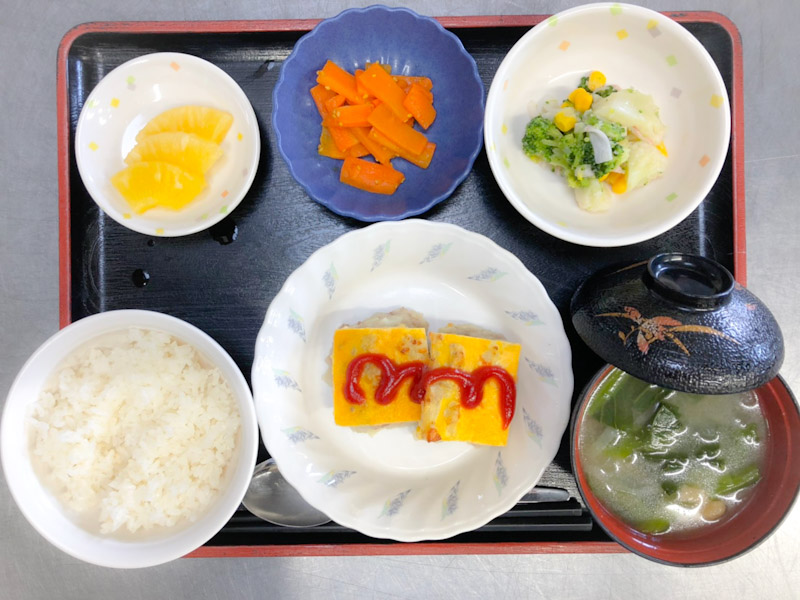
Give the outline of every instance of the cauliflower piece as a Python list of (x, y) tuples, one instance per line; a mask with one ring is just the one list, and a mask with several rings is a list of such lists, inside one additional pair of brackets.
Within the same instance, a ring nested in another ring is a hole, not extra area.
[(592, 179), (586, 187), (574, 188), (576, 202), (581, 210), (592, 212), (603, 212), (608, 210), (611, 206), (613, 200), (611, 188), (596, 179)]
[(618, 123), (626, 127), (639, 138), (649, 141), (654, 147), (662, 142), (666, 128), (659, 116), (659, 109), (651, 96), (632, 89), (626, 89), (605, 98), (597, 98), (593, 105), (593, 111), (598, 117)]
[(661, 176), (665, 170), (668, 158), (657, 148), (646, 141), (636, 141), (628, 143), (629, 155), (627, 166), (627, 189), (630, 191), (644, 186), (651, 181)]

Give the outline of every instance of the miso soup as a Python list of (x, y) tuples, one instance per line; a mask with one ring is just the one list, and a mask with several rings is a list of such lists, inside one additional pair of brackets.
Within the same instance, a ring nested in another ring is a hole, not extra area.
[(768, 432), (756, 395), (752, 392), (729, 395), (696, 395), (659, 388), (614, 368), (597, 388), (584, 411), (579, 440), (581, 463), (591, 490), (604, 506), (637, 530), (652, 534), (676, 533), (728, 518), (748, 499), (761, 476)]

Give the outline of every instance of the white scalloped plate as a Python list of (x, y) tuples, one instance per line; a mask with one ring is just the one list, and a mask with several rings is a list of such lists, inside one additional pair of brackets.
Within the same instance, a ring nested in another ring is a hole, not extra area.
[[(151, 236), (173, 237), (191, 234), (212, 226), (236, 208), (248, 191), (255, 177), (260, 157), (260, 135), (255, 113), (244, 91), (227, 73), (208, 61), (189, 54), (165, 52), (144, 55), (126, 62), (107, 74), (91, 92), (82, 109), (76, 128), (75, 149), (78, 170), (90, 196), (107, 215), (127, 228)], [(224, 154), (207, 175), (207, 187), (189, 205), (178, 211), (156, 207), (140, 215), (132, 211), (124, 199), (111, 183), (111, 177), (125, 167), (124, 158), (134, 146), (136, 135), (150, 120), (164, 111), (183, 105), (201, 105), (228, 111), (233, 115), (233, 124), (220, 145)]]
[[(257, 413), (264, 442), (286, 478), (307, 501), (339, 523), (374, 537), (413, 541), (447, 538), (479, 527), (511, 508), (538, 480), (555, 455), (568, 422), (573, 383), (569, 345), (560, 316), (540, 282), (514, 256), (486, 238), (453, 225), (416, 220), (380, 223), (346, 234), (316, 252), (290, 276), (270, 306), (256, 344), (252, 381)], [(334, 330), (346, 323), (353, 323), (374, 313), (403, 306), (422, 312), (434, 330), (450, 322), (472, 323), (501, 333), (508, 339), (522, 344), (516, 414), (510, 426), (508, 446), (501, 448), (449, 442), (432, 444), (415, 439), (413, 424), (364, 431), (334, 425), (331, 386), (324, 378)]]

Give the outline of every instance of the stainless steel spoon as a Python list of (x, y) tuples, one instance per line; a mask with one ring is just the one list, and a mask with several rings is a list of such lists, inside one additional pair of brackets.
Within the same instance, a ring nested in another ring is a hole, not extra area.
[[(257, 517), (274, 524), (290, 527), (311, 527), (321, 525), (330, 521), (329, 517), (306, 502), (295, 488), (290, 485), (281, 474), (274, 459), (270, 458), (256, 466), (243, 502), (245, 508)], [(565, 489), (536, 486), (520, 499), (519, 504), (543, 502), (557, 502), (569, 500), (570, 494)]]
[(284, 478), (280, 472), (274, 459), (270, 458), (256, 466), (249, 486), (243, 500), (244, 507), (257, 517), (274, 524), (290, 527), (311, 527), (324, 524), (330, 521), (329, 517), (306, 502), (299, 493)]
[(564, 502), (570, 500), (570, 494), (568, 490), (559, 488), (539, 486), (535, 486), (519, 500), (518, 504), (528, 504), (542, 502)]

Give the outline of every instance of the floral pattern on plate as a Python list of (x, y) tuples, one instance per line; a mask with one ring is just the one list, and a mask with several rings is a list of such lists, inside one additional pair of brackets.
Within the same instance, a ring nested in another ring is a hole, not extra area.
[(384, 503), (383, 508), (379, 516), (382, 517), (388, 517), (390, 518), (400, 511), (407, 497), (411, 492), (410, 488), (396, 495)]
[(306, 334), (304, 326), (303, 319), (299, 314), (294, 311), (290, 309), (290, 315), (288, 321), (288, 325), (289, 329), (298, 335), (305, 343), (306, 339)]
[(391, 240), (387, 240), (385, 243), (378, 246), (373, 250), (373, 262), (370, 271), (373, 271), (379, 267), (380, 267), (384, 259), (390, 250), (390, 246)]
[(457, 511), (458, 507), (458, 496), (460, 481), (457, 481), (450, 490), (447, 496), (442, 503), (442, 519), (448, 517)]
[(541, 427), (531, 417), (525, 408), (522, 409), (523, 416), (528, 435), (533, 440), (541, 447), (543, 434)]
[(342, 470), (340, 471), (331, 471), (322, 476), (318, 481), (318, 482), (329, 487), (335, 488), (350, 477), (356, 474), (356, 471), (348, 470)]
[(315, 439), (320, 439), (315, 434), (299, 426), (281, 430), (292, 444), (296, 444)]
[(513, 311), (507, 311), (504, 312), (513, 319), (523, 322), (526, 326), (543, 325), (543, 323), (535, 312), (529, 310)]
[(493, 479), (498, 495), (501, 495), (508, 483), (508, 475), (502, 459), (502, 452), (498, 452), (496, 461), (495, 462), (495, 469)]
[(276, 385), (281, 388), (295, 390), (299, 392), (302, 391), (297, 383), (287, 371), (277, 369), (273, 369), (274, 379)]
[(420, 264), (429, 263), (440, 257), (444, 256), (448, 251), (452, 245), (452, 241), (451, 243), (438, 243), (432, 246), (428, 252), (425, 256), (420, 262)]
[(489, 281), (494, 282), (508, 274), (494, 267), (489, 267), (476, 274), (469, 277), (468, 278), (472, 280), (479, 281)]
[(558, 385), (556, 381), (552, 370), (548, 367), (537, 363), (525, 356), (524, 359), (530, 369), (535, 372), (538, 377), (544, 382), (550, 385), (556, 386)]

